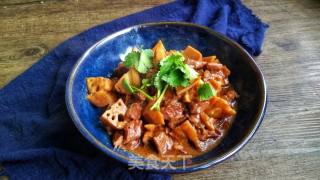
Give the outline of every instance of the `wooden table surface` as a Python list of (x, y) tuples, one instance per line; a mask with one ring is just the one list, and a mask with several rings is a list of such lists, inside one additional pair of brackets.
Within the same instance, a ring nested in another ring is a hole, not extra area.
[[(320, 179), (320, 173), (320, 1), (314, 0), (285, 0), (281, 1), (275, 0), (244, 0), (245, 4), (252, 9), (261, 19), (271, 25), (266, 37), (263, 53), (255, 59), (262, 69), (267, 80), (269, 99), (268, 108), (264, 122), (252, 140), (238, 153), (228, 160), (216, 166), (203, 171), (186, 174), (173, 175), (174, 179), (285, 179)], [(0, 0), (0, 87), (2, 87), (63, 41), (95, 25), (126, 15), (167, 2), (166, 0), (122, 0), (118, 1), (106, 0), (93, 0), (89, 1), (81, 0)]]

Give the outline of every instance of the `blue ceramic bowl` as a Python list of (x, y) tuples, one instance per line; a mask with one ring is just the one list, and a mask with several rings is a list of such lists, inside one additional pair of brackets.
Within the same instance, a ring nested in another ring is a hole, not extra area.
[[(113, 73), (119, 62), (120, 56), (125, 53), (128, 47), (139, 46), (146, 48), (150, 48), (160, 39), (163, 41), (167, 49), (175, 49), (179, 50), (184, 49), (187, 45), (191, 45), (202, 52), (204, 56), (215, 54), (231, 71), (230, 81), (240, 95), (238, 102), (238, 112), (235, 120), (228, 134), (216, 148), (204, 154), (186, 161), (177, 161), (170, 164), (174, 167), (164, 167), (161, 162), (156, 162), (162, 169), (153, 169), (153, 171), (171, 173), (178, 173), (189, 172), (203, 169), (221, 162), (234, 154), (242, 148), (252, 137), (257, 130), (263, 118), (266, 107), (266, 84), (262, 73), (252, 57), (239, 45), (226, 37), (207, 28), (193, 24), (177, 22), (164, 22), (162, 23), (152, 23), (139, 25), (125, 29), (110, 35), (98, 42), (85, 52), (74, 67), (67, 82), (66, 91), (66, 102), (68, 110), (75, 124), (82, 134), (92, 143), (106, 154), (124, 163), (128, 164), (138, 157), (131, 153), (120, 149), (114, 149), (110, 138), (100, 123), (99, 118), (102, 112), (97, 108), (93, 107), (86, 99), (87, 92), (85, 79), (88, 77), (99, 76), (110, 77)], [(147, 162), (143, 157), (140, 161)], [(143, 166), (140, 168), (148, 168)]]

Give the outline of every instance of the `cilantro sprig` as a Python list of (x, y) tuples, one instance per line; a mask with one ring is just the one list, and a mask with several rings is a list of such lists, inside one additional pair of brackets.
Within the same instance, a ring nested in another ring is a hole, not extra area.
[(160, 106), (165, 93), (168, 87), (168, 83), (167, 86), (166, 84), (163, 90), (158, 97), (156, 101), (151, 107), (150, 109), (153, 110), (154, 109), (158, 111), (160, 110)]
[(147, 99), (152, 100), (152, 97), (147, 93), (140, 88), (138, 88), (132, 85), (130, 85), (130, 83), (127, 77), (125, 79), (124, 77), (123, 85), (126, 89), (127, 90), (131, 93), (134, 94), (138, 92), (139, 92), (144, 95)]
[(198, 89), (197, 93), (200, 100), (201, 101), (208, 100), (212, 98), (210, 97), (216, 96), (216, 92), (214, 88), (212, 87), (210, 83), (205, 83), (201, 85)]
[[(148, 87), (153, 86), (157, 89), (156, 100), (150, 109), (160, 110), (160, 106), (166, 90), (170, 87), (174, 88), (179, 86), (186, 87), (190, 85), (190, 81), (194, 79), (198, 76), (198, 73), (188, 65), (184, 63), (184, 56), (180, 52), (176, 52), (162, 59), (159, 64), (159, 71), (154, 75), (152, 79), (142, 79), (142, 85), (140, 88), (130, 85), (129, 80), (125, 78), (123, 82), (124, 87), (131, 93), (141, 92), (144, 96), (151, 100), (153, 98), (143, 90)], [(138, 51), (133, 51), (128, 54), (125, 58), (124, 65), (129, 68), (133, 67), (140, 73), (144, 74), (148, 72), (152, 68), (152, 64), (153, 52), (151, 49), (142, 49)]]
[[(198, 75), (198, 73), (188, 65), (184, 63), (184, 56), (180, 53), (175, 53), (171, 55), (166, 57), (162, 60), (160, 62), (160, 68), (157, 74), (157, 78), (154, 80), (159, 81), (163, 81), (168, 84), (172, 87), (176, 87), (181, 86), (185, 87), (189, 85), (191, 80), (195, 79)], [(157, 84), (161, 84), (160, 82), (156, 82)]]
[(152, 64), (153, 52), (151, 49), (142, 49), (138, 51), (133, 51), (126, 55), (124, 62), (124, 65), (129, 68), (134, 66), (136, 70), (140, 73), (144, 74), (147, 73), (150, 68), (152, 68)]
[(141, 89), (144, 89), (153, 85), (152, 83), (152, 79), (142, 79), (142, 84)]
[(185, 87), (189, 85), (191, 80), (195, 79), (198, 75), (198, 73), (188, 65), (184, 63), (184, 56), (180, 53), (175, 53), (171, 55), (166, 57), (160, 61), (159, 67), (159, 71), (155, 75), (153, 79), (153, 83), (154, 85), (157, 89), (157, 100), (151, 108), (151, 109), (155, 109), (159, 111), (161, 102), (168, 87), (176, 87), (181, 86)]

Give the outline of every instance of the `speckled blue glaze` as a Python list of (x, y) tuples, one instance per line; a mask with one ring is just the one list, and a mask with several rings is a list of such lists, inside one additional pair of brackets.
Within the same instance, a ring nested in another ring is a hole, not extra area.
[(258, 128), (263, 118), (266, 107), (266, 102), (267, 98), (265, 81), (261, 72), (251, 56), (239, 45), (226, 37), (207, 28), (192, 24), (186, 23), (169, 23), (154, 23), (139, 25), (122, 30), (103, 39), (90, 48), (78, 61), (74, 67), (67, 82), (66, 95), (66, 101), (68, 110), (76, 126), (84, 136), (98, 148), (110, 156), (124, 163), (128, 163), (129, 157), (136, 156), (131, 153), (120, 149), (114, 149), (110, 138), (100, 123), (99, 118), (102, 112), (90, 104), (86, 99), (87, 92), (85, 78), (90, 77), (99, 76), (110, 77), (120, 61), (120, 55), (125, 53), (129, 47), (142, 46), (145, 48), (151, 48), (160, 38), (168, 49), (175, 49), (180, 50), (189, 45), (190, 45), (200, 50), (204, 56), (215, 54), (231, 71), (230, 81), (240, 95), (238, 103), (239, 107), (237, 116), (228, 134), (216, 148), (200, 156), (193, 158), (187, 162), (185, 168), (183, 168), (183, 162), (179, 161), (172, 163), (175, 169), (170, 168), (154, 170), (152, 171), (171, 173), (178, 173), (189, 172), (203, 169), (216, 164), (226, 159), (241, 149), (249, 140), (254, 134)]

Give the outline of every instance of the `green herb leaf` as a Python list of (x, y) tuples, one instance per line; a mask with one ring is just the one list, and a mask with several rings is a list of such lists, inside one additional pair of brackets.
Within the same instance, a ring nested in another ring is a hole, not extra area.
[(212, 87), (210, 83), (205, 83), (203, 84), (199, 87), (197, 92), (200, 100), (202, 101), (207, 100), (208, 100), (214, 96), (216, 96), (216, 92), (214, 88)]
[(123, 83), (123, 85), (126, 89), (127, 90), (131, 93), (134, 94), (138, 92), (139, 92), (144, 95), (147, 99), (152, 100), (152, 97), (147, 93), (141, 89), (134, 86), (130, 85), (130, 83), (127, 77), (125, 77)]
[(191, 80), (195, 79), (198, 75), (196, 71), (186, 64), (184, 62), (184, 56), (180, 53), (175, 53), (171, 55), (166, 57), (160, 61), (160, 67), (158, 72), (154, 75), (153, 80), (153, 84), (157, 89), (157, 99), (156, 101), (151, 108), (152, 109), (160, 110), (160, 105), (166, 91), (169, 86), (174, 87), (182, 86), (185, 87), (189, 85)]
[(133, 51), (128, 54), (125, 58), (124, 65), (129, 68), (133, 67), (134, 66), (136, 70), (140, 73), (146, 73), (152, 66), (153, 51), (150, 49), (143, 49), (139, 51)]
[[(142, 90), (149, 86), (154, 85), (157, 89), (157, 99), (156, 103), (152, 107), (152, 109), (160, 110), (160, 105), (165, 92), (168, 86), (175, 87), (181, 86), (185, 87), (189, 85), (191, 80), (195, 79), (199, 75), (196, 71), (186, 64), (184, 62), (184, 56), (179, 52), (178, 52), (166, 57), (160, 61), (159, 71), (153, 76), (152, 80), (143, 79), (141, 89), (130, 85), (129, 81), (125, 79), (124, 86), (129, 92), (134, 93), (138, 91), (147, 95), (145, 97), (150, 96)], [(128, 54), (125, 58), (124, 63), (126, 67), (130, 67), (134, 66), (136, 70), (140, 73), (147, 73), (150, 68), (152, 68), (152, 64), (153, 52), (151, 49), (142, 49), (138, 52), (134, 51)]]
[(154, 85), (160, 92), (162, 90), (164, 86), (164, 82), (162, 81), (160, 77), (160, 73), (158, 71), (158, 73), (154, 75), (153, 80)]
[(126, 55), (124, 63), (125, 66), (129, 68), (133, 66), (137, 66), (139, 62), (140, 54), (141, 53), (137, 51), (134, 51), (130, 52), (130, 53)]
[(142, 79), (142, 86), (139, 88), (144, 89), (153, 85), (152, 83), (152, 79)]
[(134, 89), (132, 88), (128, 79), (128, 77), (125, 77), (123, 81), (123, 85), (125, 88), (125, 89), (131, 93), (135, 93)]
[(139, 62), (138, 63), (135, 67), (137, 71), (144, 74), (145, 72), (146, 74), (148, 70), (152, 67), (152, 63), (153, 51), (150, 49), (144, 49), (146, 50), (141, 50)]
[(159, 96), (156, 101), (151, 107), (150, 109), (152, 110), (156, 109), (154, 110), (160, 111), (160, 106), (165, 93), (168, 87), (168, 83), (164, 88), (163, 90)]
[[(195, 79), (198, 75), (198, 73), (193, 69), (182, 61), (184, 61), (184, 56), (180, 53), (175, 53), (171, 55), (166, 57), (162, 60), (160, 62), (160, 69), (157, 75), (158, 78), (163, 81), (169, 84), (170, 86), (175, 87), (181, 86), (185, 87), (189, 85), (190, 80), (191, 80)], [(154, 82), (159, 84), (159, 79), (158, 82)]]
[(184, 86), (184, 87), (189, 85), (189, 81), (188, 79), (184, 77), (184, 75), (182, 71), (178, 69), (176, 69), (172, 71), (168, 74), (163, 76), (162, 79), (173, 87)]

